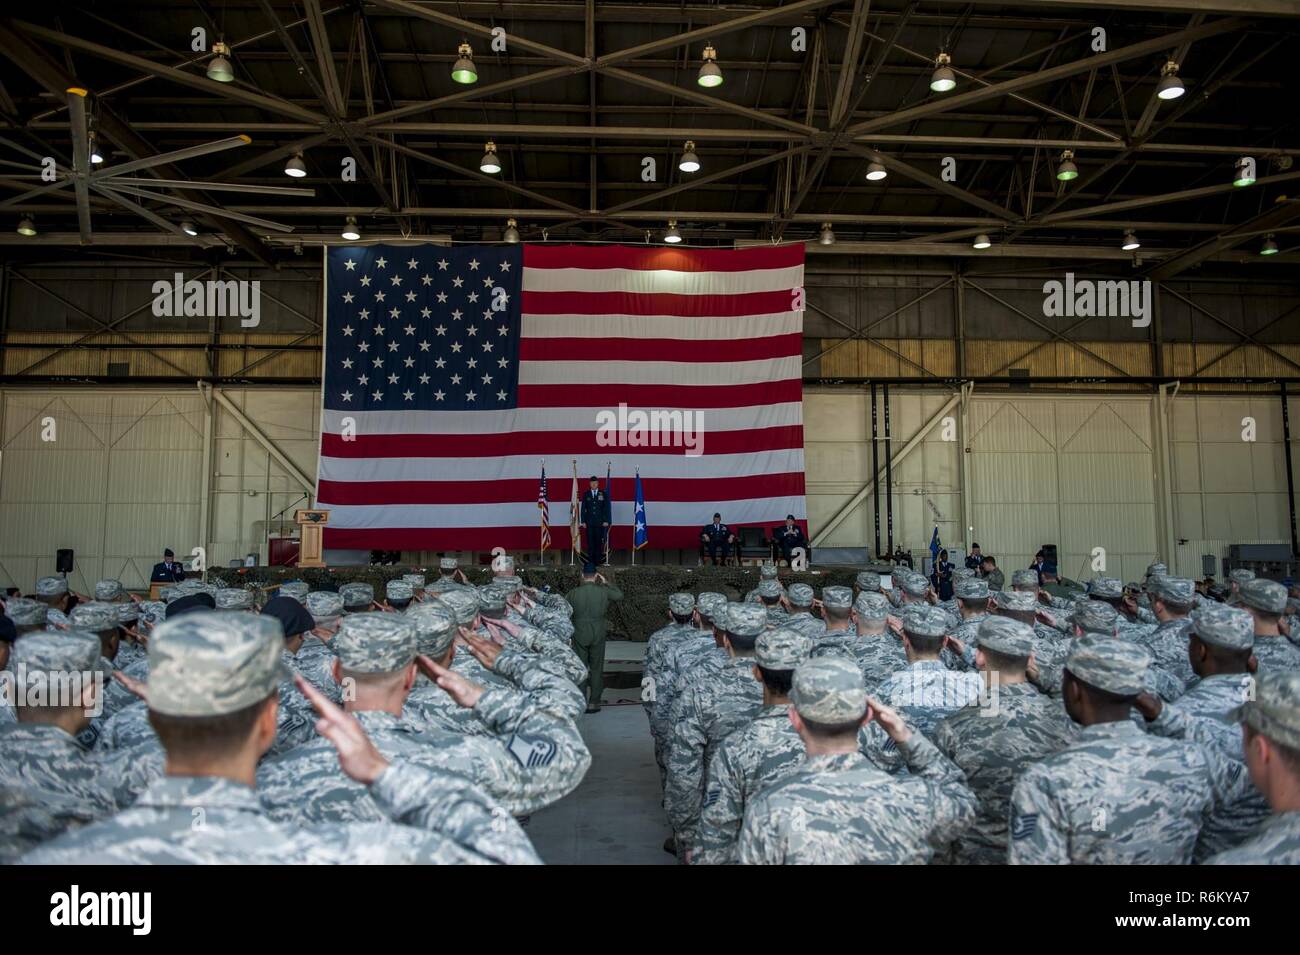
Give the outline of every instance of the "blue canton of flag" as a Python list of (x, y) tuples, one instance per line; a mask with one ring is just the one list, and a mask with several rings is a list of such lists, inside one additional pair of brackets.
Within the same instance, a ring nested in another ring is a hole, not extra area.
[(931, 541), (929, 545), (929, 549), (932, 556), (932, 560), (937, 561), (940, 552), (942, 548), (937, 525), (935, 525)]
[(648, 544), (648, 526), (645, 507), (645, 502), (641, 478), (638, 471), (635, 478), (634, 531), (634, 549), (640, 549)]
[(468, 410), (513, 409), (517, 406), (522, 272), (521, 246), (402, 246), (333, 247), (328, 251), (324, 407), (340, 411)]

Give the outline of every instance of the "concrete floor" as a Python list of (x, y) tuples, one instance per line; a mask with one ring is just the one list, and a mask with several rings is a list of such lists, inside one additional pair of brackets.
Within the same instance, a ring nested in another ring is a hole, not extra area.
[[(548, 864), (627, 865), (672, 865), (676, 860), (661, 848), (670, 831), (661, 804), (661, 790), (646, 718), (637, 690), (605, 690), (601, 712), (579, 717), (579, 728), (592, 754), (592, 764), (579, 788), (560, 801), (533, 815), (526, 830), (542, 859)], [(607, 648), (608, 662), (640, 660), (645, 644), (610, 643)]]

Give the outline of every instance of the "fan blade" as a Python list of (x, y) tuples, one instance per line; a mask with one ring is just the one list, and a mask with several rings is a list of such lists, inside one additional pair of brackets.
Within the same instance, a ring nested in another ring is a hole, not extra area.
[(190, 236), (173, 223), (111, 190), (92, 184), (90, 188), (125, 209), (134, 213), (166, 230), (182, 237), (193, 244), (198, 245), (204, 244), (199, 238)]
[(95, 184), (100, 188), (134, 196), (138, 198), (153, 200), (231, 220), (238, 221), (279, 232), (287, 233), (294, 231), (294, 227), (247, 215), (233, 212), (214, 206), (195, 202), (178, 197), (134, 188), (113, 182)]
[(315, 190), (305, 188), (242, 185), (222, 182), (137, 178), (111, 177), (111, 181), (101, 178), (97, 180), (101, 185), (119, 182), (142, 188), (164, 187), (199, 190), (302, 197), (315, 197)]
[(73, 166), (79, 231), (82, 242), (89, 245), (92, 241), (87, 180), (89, 169), (89, 146), (85, 104), (86, 90), (79, 87), (68, 87), (67, 95), (73, 154)]
[(251, 144), (251, 137), (241, 134), (230, 138), (152, 156), (121, 164), (98, 171), (93, 178), (98, 180), (153, 167), (185, 159)]
[(21, 202), (26, 199), (63, 188), (69, 185), (74, 181), (70, 178), (66, 178), (55, 182), (47, 184), (6, 200), (0, 202), (0, 208), (8, 207)]

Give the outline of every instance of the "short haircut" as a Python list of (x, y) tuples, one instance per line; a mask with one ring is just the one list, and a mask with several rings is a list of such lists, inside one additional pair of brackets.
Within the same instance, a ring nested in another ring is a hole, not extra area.
[(1210, 643), (1201, 639), (1198, 634), (1192, 632), (1189, 636), (1189, 642), (1194, 641), (1205, 649), (1210, 657), (1218, 662), (1238, 666), (1244, 670), (1253, 652), (1253, 648), (1235, 649), (1227, 648)]
[(988, 563), (996, 566), (996, 558), (992, 555), (983, 555), (981, 563)]
[(989, 597), (981, 597), (979, 598), (957, 598), (961, 607), (972, 610), (979, 609), (987, 609)]
[(1264, 735), (1277, 752), (1286, 770), (1293, 776), (1300, 776), (1300, 749), (1283, 744), (1265, 734), (1261, 734), (1258, 730), (1248, 724), (1243, 724), (1248, 738), (1252, 739), (1258, 735)]
[(934, 637), (915, 634), (905, 631), (908, 640), (916, 651), (928, 654), (938, 653), (944, 645), (945, 637), (941, 636)]
[(764, 686), (773, 693), (784, 696), (789, 694), (791, 690), (794, 670), (774, 670), (758, 665)]
[(988, 648), (980, 647), (979, 651), (985, 658), (988, 671), (1007, 671), (1020, 672), (1026, 669), (1028, 662), (1028, 656), (1016, 657), (1001, 653)]
[(1190, 613), (1193, 605), (1189, 603), (1185, 604), (1166, 599), (1162, 597), (1157, 596), (1152, 598), (1152, 602), (1158, 601), (1164, 604), (1168, 612), (1179, 615), (1185, 615)]
[(399, 611), (404, 610), (411, 604), (412, 600), (409, 599), (405, 600), (391, 600), (391, 599), (387, 601), (389, 606)]
[(822, 607), (823, 616), (828, 621), (840, 622), (848, 620), (851, 609), (850, 607), (827, 606), (823, 604)]
[(754, 651), (756, 644), (757, 636), (740, 636), (727, 631), (726, 636), (727, 640), (736, 651), (748, 653)]
[(1282, 614), (1270, 612), (1251, 607), (1250, 611), (1262, 622), (1270, 624), (1275, 624), (1280, 621)]
[(800, 716), (809, 734), (816, 738), (822, 739), (835, 737), (856, 736), (861, 724), (861, 719), (843, 723), (831, 724), (820, 723)]
[(1084, 693), (1100, 703), (1115, 705), (1131, 704), (1137, 695), (1121, 695), (1097, 687), (1082, 680), (1067, 669), (1065, 671), (1065, 675), (1079, 686)]
[(176, 716), (149, 710), (148, 718), (169, 756), (181, 755), (191, 757), (219, 758), (234, 753), (246, 743), (257, 720), (271, 700), (278, 699), (278, 689), (260, 701), (231, 713), (214, 716)]
[(672, 618), (677, 624), (684, 625), (690, 623), (693, 618), (693, 614), (689, 613), (684, 615), (680, 615), (676, 613), (671, 613)]
[(775, 606), (779, 605), (781, 599), (780, 595), (769, 597), (760, 595), (760, 598), (764, 605), (769, 606)]

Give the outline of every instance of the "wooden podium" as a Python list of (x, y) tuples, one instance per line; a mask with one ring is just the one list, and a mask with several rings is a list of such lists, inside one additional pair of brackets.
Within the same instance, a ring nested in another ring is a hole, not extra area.
[(329, 510), (317, 509), (297, 509), (293, 518), (300, 528), (300, 547), (298, 567), (326, 567), (323, 557), (323, 527), (328, 521)]

